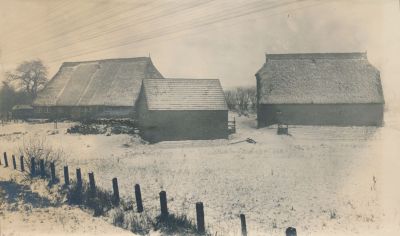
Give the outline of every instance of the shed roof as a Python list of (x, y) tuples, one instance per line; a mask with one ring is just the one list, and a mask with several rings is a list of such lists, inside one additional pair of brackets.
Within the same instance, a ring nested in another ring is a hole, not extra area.
[(221, 85), (218, 79), (167, 79), (163, 80), (153, 79), (148, 79), (143, 82), (144, 94), (146, 97), (148, 110), (227, 110), (227, 106)]
[(25, 104), (17, 104), (19, 105), (14, 105), (12, 108), (12, 110), (29, 110), (33, 109), (33, 107), (29, 105)]
[(44, 89), (40, 92), (34, 102), (35, 106), (91, 106), (95, 105), (114, 106), (133, 106), (135, 103), (140, 91), (142, 80), (148, 78), (163, 78), (162, 76), (154, 66), (150, 58), (146, 57), (139, 57), (135, 58), (109, 59), (103, 60), (79, 62), (64, 62), (57, 73)]
[(384, 103), (383, 95), (379, 71), (369, 63), (366, 53), (312, 53), (308, 54), (266, 54), (266, 62), (256, 75), (259, 80), (259, 104), (336, 104), (359, 103)]

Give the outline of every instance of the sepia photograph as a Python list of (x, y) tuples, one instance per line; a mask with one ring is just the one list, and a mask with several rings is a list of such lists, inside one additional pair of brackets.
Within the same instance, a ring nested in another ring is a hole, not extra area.
[(363, 236), (400, 235), (400, 13), (400, 0), (0, 0), (0, 236), (93, 236), (167, 236), (171, 235), (206, 236)]

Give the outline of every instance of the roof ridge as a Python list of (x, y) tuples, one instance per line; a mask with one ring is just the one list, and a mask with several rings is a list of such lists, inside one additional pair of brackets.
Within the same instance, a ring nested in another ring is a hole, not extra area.
[(130, 58), (117, 58), (101, 59), (97, 60), (79, 61), (75, 61), (63, 62), (62, 65), (63, 66), (73, 65), (85, 63), (105, 62), (110, 61), (135, 61), (133, 60), (141, 61), (139, 60), (147, 61), (151, 61), (151, 58), (149, 57), (132, 57)]
[(338, 53), (300, 53), (278, 54), (270, 54), (266, 53), (266, 60), (276, 60), (297, 59), (367, 59), (367, 52), (342, 52)]
[[(192, 80), (205, 81), (216, 80), (220, 80), (217, 78), (203, 78), (205, 79), (199, 78), (163, 78), (165, 79), (161, 81), (185, 81)], [(148, 79), (145, 80), (158, 80), (160, 79), (152, 78), (148, 78)]]

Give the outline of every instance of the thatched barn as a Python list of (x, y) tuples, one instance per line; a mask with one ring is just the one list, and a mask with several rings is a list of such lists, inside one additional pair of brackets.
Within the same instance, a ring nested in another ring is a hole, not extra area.
[(136, 58), (113, 59), (79, 62), (65, 62), (53, 78), (38, 95), (33, 104), (34, 108), (35, 117), (40, 118), (63, 119), (61, 118), (74, 119), (115, 118), (135, 118), (135, 105), (140, 92), (142, 81), (147, 78), (160, 79), (163, 77), (153, 64), (150, 58), (146, 57), (140, 57)]
[(383, 125), (384, 99), (380, 77), (380, 72), (368, 61), (366, 53), (314, 53), (310, 54), (267, 54), (265, 63), (256, 74), (257, 86), (258, 126), (262, 127), (278, 123), (286, 124), (305, 125), (359, 126), (379, 126)]
[(218, 79), (163, 79), (165, 80), (154, 79), (144, 80), (138, 104), (138, 121), (142, 138), (151, 142), (155, 142), (167, 140), (173, 140), (218, 139), (228, 137), (228, 110), (223, 91)]

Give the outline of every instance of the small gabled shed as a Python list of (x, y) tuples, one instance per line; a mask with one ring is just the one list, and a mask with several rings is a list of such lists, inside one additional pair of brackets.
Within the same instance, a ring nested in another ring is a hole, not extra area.
[(220, 139), (228, 137), (228, 110), (223, 91), (218, 79), (148, 79), (143, 81), (142, 87), (137, 106), (138, 122), (142, 138), (151, 142), (179, 140), (195, 140)]

